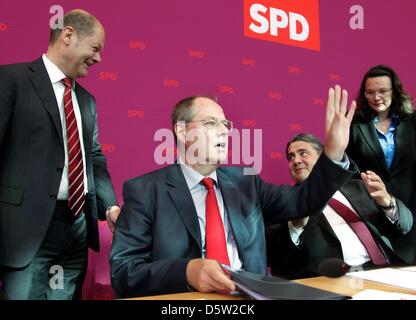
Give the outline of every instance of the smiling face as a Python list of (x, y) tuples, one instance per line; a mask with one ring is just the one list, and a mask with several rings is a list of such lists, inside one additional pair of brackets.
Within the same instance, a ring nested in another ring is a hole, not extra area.
[(214, 101), (208, 98), (199, 97), (194, 100), (193, 107), (194, 114), (192, 120), (187, 123), (185, 131), (185, 152), (186, 150), (185, 162), (199, 172), (203, 174), (207, 174), (207, 172), (215, 170), (220, 164), (226, 162), (228, 151), (228, 137), (229, 131), (223, 123), (226, 119), (222, 108)]
[(387, 76), (376, 77), (368, 78), (365, 83), (365, 93), (368, 104), (371, 109), (378, 115), (388, 115), (390, 107), (392, 103), (392, 84), (391, 79)]
[(100, 51), (103, 49), (105, 40), (105, 33), (103, 27), (98, 24), (94, 28), (92, 34), (80, 34), (75, 31), (72, 34), (66, 50), (65, 74), (73, 79), (87, 76), (89, 67), (101, 61)]
[(288, 163), (289, 167), (289, 172), (291, 176), (295, 181), (295, 182), (299, 183), (307, 179), (320, 155), (318, 152), (310, 143), (302, 141), (295, 141), (289, 145), (287, 152)]

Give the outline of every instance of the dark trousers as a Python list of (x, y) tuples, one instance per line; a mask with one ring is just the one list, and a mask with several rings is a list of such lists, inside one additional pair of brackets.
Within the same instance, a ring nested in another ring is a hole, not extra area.
[(34, 258), (29, 265), (24, 268), (20, 269), (5, 267), (0, 268), (0, 278), (3, 283), (5, 291), (9, 299), (28, 300), (60, 300), (81, 299), (82, 286), (87, 268), (88, 251), (87, 242), (87, 231), (84, 213), (80, 214), (77, 219), (73, 218), (66, 201), (57, 201), (57, 205), (49, 228), (40, 248)]

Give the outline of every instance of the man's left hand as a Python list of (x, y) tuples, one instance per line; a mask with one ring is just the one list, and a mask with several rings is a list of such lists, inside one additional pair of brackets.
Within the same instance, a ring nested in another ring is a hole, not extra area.
[(116, 206), (113, 206), (109, 208), (106, 213), (106, 219), (109, 227), (112, 233), (114, 233), (115, 228), (115, 224), (118, 217), (121, 211), (120, 207)]
[(372, 171), (368, 170), (368, 171), (361, 173), (361, 177), (370, 195), (377, 203), (379, 205), (383, 207), (388, 207), (391, 201), (391, 195), (387, 191), (384, 183), (378, 175)]

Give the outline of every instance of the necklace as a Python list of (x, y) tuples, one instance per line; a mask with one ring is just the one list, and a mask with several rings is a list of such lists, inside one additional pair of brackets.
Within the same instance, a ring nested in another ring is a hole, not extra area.
[(386, 133), (387, 132), (389, 128), (391, 123), (391, 119), (388, 119), (384, 120), (382, 122), (378, 122), (377, 124), (377, 128), (384, 133)]

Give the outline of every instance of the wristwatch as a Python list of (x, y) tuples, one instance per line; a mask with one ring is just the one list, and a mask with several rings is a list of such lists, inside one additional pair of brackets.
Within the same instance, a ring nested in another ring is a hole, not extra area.
[(390, 202), (388, 206), (380, 206), (385, 210), (390, 210), (394, 208), (395, 206), (395, 201), (394, 197), (390, 194)]

